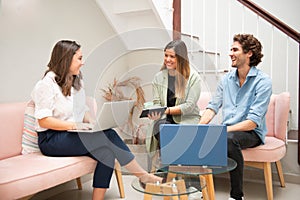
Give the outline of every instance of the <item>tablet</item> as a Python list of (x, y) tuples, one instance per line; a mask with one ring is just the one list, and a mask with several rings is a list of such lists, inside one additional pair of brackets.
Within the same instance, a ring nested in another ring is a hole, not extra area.
[(168, 107), (154, 107), (156, 108), (143, 109), (142, 114), (141, 112), (140, 118), (147, 117), (148, 117), (148, 114), (155, 112), (161, 113), (161, 115), (164, 114), (164, 113), (167, 108)]

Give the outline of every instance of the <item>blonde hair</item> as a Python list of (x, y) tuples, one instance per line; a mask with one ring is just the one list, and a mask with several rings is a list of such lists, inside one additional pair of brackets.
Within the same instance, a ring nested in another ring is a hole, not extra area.
[[(174, 50), (177, 61), (176, 71), (175, 78), (175, 97), (178, 98), (184, 98), (185, 94), (185, 90), (188, 79), (190, 75), (190, 66), (188, 56), (187, 48), (185, 44), (182, 40), (174, 40), (170, 42), (169, 42), (164, 49), (164, 53), (167, 49), (172, 49)], [(160, 70), (163, 70), (167, 68), (164, 63)]]

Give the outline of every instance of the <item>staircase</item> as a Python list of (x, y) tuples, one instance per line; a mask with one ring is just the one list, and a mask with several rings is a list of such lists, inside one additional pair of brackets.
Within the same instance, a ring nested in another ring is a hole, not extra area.
[(171, 31), (166, 29), (164, 24), (160, 17), (158, 11), (159, 5), (152, 3), (155, 1), (149, 0), (96, 0), (98, 5), (115, 31), (117, 35), (121, 38), (124, 44), (128, 50), (134, 50), (144, 48), (157, 48), (162, 49), (167, 42), (171, 40)]
[[(129, 51), (143, 50), (148, 49), (163, 49), (166, 44), (172, 39), (172, 25), (173, 15), (172, 0), (165, 1), (157, 0), (96, 0), (98, 5), (115, 31), (118, 36), (124, 44), (125, 48)], [(194, 38), (187, 35), (183, 35), (182, 38), (188, 46), (190, 62), (193, 68), (197, 70), (201, 75), (203, 80), (202, 85), (203, 91), (215, 91), (215, 84), (211, 84), (219, 80), (219, 76), (223, 74), (224, 70), (217, 70), (216, 64), (220, 63), (220, 53), (208, 52), (199, 46), (199, 38)]]

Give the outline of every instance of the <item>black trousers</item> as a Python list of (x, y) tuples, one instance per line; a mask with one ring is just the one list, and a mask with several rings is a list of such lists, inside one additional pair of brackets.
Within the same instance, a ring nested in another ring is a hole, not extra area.
[(160, 119), (156, 121), (153, 127), (153, 133), (152, 133), (157, 140), (158, 142), (158, 149), (162, 149), (160, 147), (160, 125), (163, 124), (176, 124), (173, 120), (172, 118), (166, 118), (164, 119)]
[(244, 196), (243, 191), (243, 179), (244, 161), (242, 153), (242, 151), (240, 150), (253, 147), (260, 145), (262, 143), (261, 140), (257, 134), (253, 131), (246, 132), (242, 132), (238, 131), (239, 132), (228, 132), (228, 157), (231, 158), (237, 162), (237, 166), (234, 170), (230, 171), (230, 177), (231, 187), (230, 196), (235, 199), (240, 199)]

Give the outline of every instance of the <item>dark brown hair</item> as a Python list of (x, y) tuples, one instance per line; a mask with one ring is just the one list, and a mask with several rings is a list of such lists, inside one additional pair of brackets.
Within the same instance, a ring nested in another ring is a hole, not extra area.
[(263, 58), (263, 54), (261, 53), (262, 49), (262, 45), (261, 44), (253, 35), (249, 34), (237, 34), (233, 37), (233, 41), (235, 42), (239, 42), (241, 45), (244, 53), (248, 53), (250, 51), (252, 52), (252, 56), (250, 58), (250, 66), (257, 66), (261, 61), (262, 56)]
[[(177, 71), (175, 78), (175, 96), (179, 98), (184, 98), (185, 93), (185, 89), (187, 82), (188, 79), (190, 75), (190, 67), (188, 55), (188, 51), (185, 43), (181, 40), (174, 40), (170, 42), (169, 42), (164, 49), (164, 53), (167, 49), (172, 49), (174, 50), (177, 61), (176, 71)], [(166, 67), (164, 63), (160, 70), (166, 69)]]
[(68, 96), (72, 95), (71, 94), (71, 88), (74, 87), (78, 91), (81, 87), (81, 81), (82, 77), (81, 73), (77, 76), (70, 74), (70, 68), (73, 57), (76, 52), (81, 46), (74, 41), (64, 40), (60, 40), (62, 41), (57, 42), (54, 47), (52, 51), (51, 58), (48, 64), (48, 68), (50, 68), (45, 72), (44, 76), (45, 75), (50, 71), (52, 71), (56, 74), (55, 79), (58, 85), (61, 87), (63, 95)]

